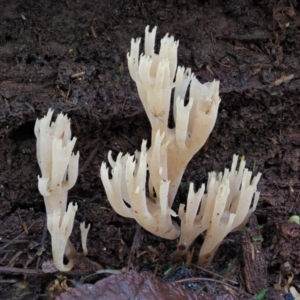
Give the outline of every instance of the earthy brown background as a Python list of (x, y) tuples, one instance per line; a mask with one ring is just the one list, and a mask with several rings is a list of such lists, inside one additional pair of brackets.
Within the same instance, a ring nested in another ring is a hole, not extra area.
[[(221, 104), (216, 126), (206, 145), (188, 165), (174, 208), (186, 198), (188, 182), (193, 181), (198, 186), (207, 179), (207, 171), (220, 171), (230, 166), (233, 153), (246, 156), (247, 166), (255, 172), (264, 173), (259, 185), (261, 199), (250, 228), (252, 239), (244, 231), (229, 235), (221, 246), (209, 270), (236, 282), (242, 293), (237, 299), (248, 299), (250, 294), (256, 294), (264, 288), (270, 288), (268, 299), (280, 299), (280, 294), (271, 288), (278, 280), (281, 263), (290, 262), (294, 275), (300, 271), (300, 226), (286, 222), (290, 215), (300, 214), (299, 202), (300, 132), (299, 64), (300, 50), (300, 8), (297, 0), (287, 0), (167, 1), (48, 1), (8, 1), (0, 0), (0, 268), (0, 292), (3, 299), (23, 299), (28, 293), (32, 299), (43, 299), (48, 292), (45, 287), (56, 277), (52, 274), (39, 274), (42, 263), (51, 259), (50, 237), (43, 234), (45, 215), (43, 200), (37, 189), (37, 176), (40, 172), (36, 161), (34, 129), (35, 118), (41, 118), (50, 107), (71, 117), (73, 134), (78, 138), (76, 149), (80, 151), (80, 173), (77, 184), (69, 193), (69, 200), (80, 204), (72, 239), (79, 248), (79, 222), (85, 220), (92, 224), (88, 242), (89, 260), (102, 264), (104, 268), (118, 269), (129, 266), (139, 271), (156, 271), (160, 278), (168, 268), (168, 256), (175, 249), (176, 241), (167, 242), (143, 231), (136, 235), (136, 222), (117, 216), (111, 209), (98, 176), (100, 163), (106, 159), (108, 150), (131, 152), (140, 147), (141, 139), (150, 139), (150, 126), (138, 97), (135, 85), (129, 75), (126, 58), (132, 37), (143, 37), (145, 25), (158, 25), (158, 40), (168, 32), (180, 40), (179, 53), (179, 64), (191, 68), (201, 82), (217, 79), (221, 81)], [(230, 293), (221, 286), (206, 282), (197, 288), (208, 295)], [(26, 278), (10, 271), (9, 266), (33, 271)], [(80, 275), (92, 272), (87, 266), (68, 275), (70, 279), (78, 279)], [(207, 273), (193, 267), (190, 271), (193, 276), (212, 277)], [(132, 248), (133, 236), (137, 237), (138, 250)], [(201, 236), (196, 243), (195, 251), (197, 254), (202, 240)], [(260, 268), (251, 268), (258, 260)], [(249, 255), (255, 248), (258, 256)], [(80, 71), (85, 74), (74, 78)], [(258, 238), (252, 238), (255, 231)]]

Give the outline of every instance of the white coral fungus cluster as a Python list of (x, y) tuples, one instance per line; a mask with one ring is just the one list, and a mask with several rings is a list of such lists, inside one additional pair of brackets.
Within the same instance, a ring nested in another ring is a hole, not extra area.
[[(112, 170), (110, 179), (107, 164), (102, 162), (100, 175), (109, 200), (112, 206), (117, 213), (125, 217), (133, 218), (143, 227), (150, 232), (163, 238), (172, 239), (180, 238), (178, 250), (174, 253), (173, 257), (184, 254), (190, 245), (201, 232), (207, 231), (206, 239), (201, 251), (199, 263), (203, 265), (207, 264), (210, 260), (206, 253), (213, 254), (227, 233), (247, 222), (250, 214), (254, 211), (259, 195), (256, 191), (256, 186), (261, 174), (255, 177), (250, 184), (251, 174), (245, 167), (246, 162), (242, 161), (238, 172), (235, 171), (238, 159), (235, 155), (231, 171), (225, 170), (224, 175), (210, 173), (207, 188), (208, 192), (204, 195), (204, 185), (196, 194), (191, 183), (189, 194), (186, 214), (182, 204), (178, 212), (181, 219), (181, 230), (173, 218), (176, 214), (171, 208), (181, 181), (184, 171), (192, 157), (201, 149), (211, 132), (215, 124), (220, 101), (218, 81), (201, 84), (190, 70), (177, 66), (177, 50), (179, 42), (167, 34), (161, 41), (160, 51), (157, 55), (154, 50), (156, 27), (150, 32), (147, 25), (145, 32), (145, 46), (144, 53), (140, 54), (140, 47), (141, 39), (132, 39), (130, 52), (127, 56), (130, 75), (137, 85), (138, 93), (152, 128), (152, 146), (146, 150), (146, 141), (142, 142), (141, 152), (137, 152), (133, 155), (119, 153), (115, 162), (110, 151), (108, 161)], [(168, 128), (170, 108), (172, 101), (175, 128)], [(254, 203), (252, 198), (255, 192)]]
[[(145, 36), (145, 53), (139, 55), (140, 38), (131, 41), (131, 49), (127, 56), (129, 70), (132, 78), (137, 84), (138, 92), (152, 127), (152, 147), (147, 150), (145, 141), (143, 141), (142, 150), (133, 156), (119, 154), (115, 163), (109, 154), (109, 161), (113, 176), (110, 180), (108, 176), (108, 170), (104, 162), (101, 167), (101, 177), (109, 200), (115, 210), (120, 214), (126, 217), (135, 218), (138, 223), (149, 231), (159, 236), (169, 239), (176, 239), (181, 234), (177, 224), (171, 220), (171, 216), (177, 216), (171, 208), (184, 171), (188, 163), (195, 153), (203, 146), (214, 126), (220, 101), (219, 94), (219, 82), (215, 81), (207, 84), (201, 84), (190, 71), (192, 70), (177, 66), (177, 55), (178, 41), (174, 41), (174, 37), (167, 34), (161, 41), (160, 53), (156, 55), (154, 51), (156, 27), (150, 32), (147, 25)], [(172, 90), (174, 90), (174, 109), (175, 127), (172, 129), (168, 127), (169, 114), (172, 97)], [(184, 106), (184, 101), (189, 87), (189, 97), (188, 104)], [(149, 172), (148, 189), (146, 185), (147, 171)]]
[(251, 181), (252, 172), (245, 168), (245, 159), (241, 160), (238, 171), (236, 171), (238, 159), (238, 155), (234, 155), (231, 170), (227, 169), (222, 173), (210, 172), (208, 176), (207, 193), (204, 194), (205, 187), (204, 185), (195, 193), (193, 182), (190, 186), (187, 202), (186, 212), (184, 212), (185, 205), (181, 203), (178, 214), (181, 220), (181, 234), (176, 253), (173, 253), (173, 257), (180, 256), (186, 253), (187, 249), (202, 232), (206, 231), (205, 239), (200, 251), (198, 264), (202, 266), (208, 265), (213, 257), (215, 252), (222, 241), (228, 233), (242, 228), (248, 221), (251, 214), (255, 211), (260, 194), (257, 190), (257, 185), (262, 173), (258, 173)]
[[(79, 153), (76, 154), (72, 153), (76, 140), (76, 138), (71, 139), (70, 121), (66, 115), (59, 114), (55, 122), (51, 122), (53, 110), (49, 109), (47, 115), (40, 120), (37, 120), (34, 129), (37, 140), (37, 159), (41, 170), (42, 176), (38, 178), (38, 187), (40, 192), (44, 197), (47, 216), (47, 226), (51, 235), (52, 243), (52, 251), (54, 263), (57, 269), (61, 271), (69, 271), (75, 265), (76, 261), (87, 254), (86, 242), (89, 226), (86, 228), (83, 222), (80, 227), (82, 238), (83, 254), (78, 254), (69, 240), (73, 227), (74, 220), (77, 209), (77, 204), (70, 203), (66, 212), (67, 204), (68, 190), (73, 187), (77, 179), (78, 175)], [(63, 261), (64, 255), (69, 259), (68, 265), (64, 265)]]
[[(199, 255), (199, 265), (206, 266), (211, 260), (218, 247), (227, 234), (244, 226), (255, 209), (259, 198), (256, 186), (262, 174), (258, 173), (252, 180), (252, 172), (245, 168), (245, 162), (243, 158), (237, 171), (238, 156), (234, 155), (231, 170), (225, 169), (224, 173), (217, 174), (213, 172), (209, 173), (205, 194), (205, 184), (195, 193), (193, 183), (190, 184), (186, 209), (181, 203), (178, 214), (181, 221), (181, 228), (174, 220), (177, 214), (171, 209), (185, 169), (190, 160), (204, 145), (215, 125), (220, 101), (218, 81), (201, 84), (190, 70), (177, 66), (177, 50), (179, 42), (168, 34), (162, 39), (159, 54), (154, 52), (156, 27), (150, 33), (148, 25), (145, 30), (144, 53), (140, 54), (141, 39), (132, 39), (130, 51), (127, 56), (130, 75), (137, 85), (138, 93), (152, 128), (151, 147), (147, 149), (145, 139), (142, 143), (141, 151), (136, 151), (134, 155), (119, 153), (115, 161), (110, 150), (108, 157), (109, 168), (104, 161), (101, 166), (100, 175), (109, 201), (115, 211), (122, 216), (134, 219), (149, 232), (166, 239), (179, 239), (177, 250), (173, 253), (172, 259), (185, 254), (198, 235), (206, 231), (206, 236)], [(51, 122), (53, 111), (49, 110), (47, 116), (36, 122), (35, 131), (37, 139), (37, 156), (42, 175), (39, 179), (38, 187), (45, 200), (48, 222), (48, 228), (52, 237), (52, 249), (55, 266), (61, 271), (68, 271), (73, 267), (77, 259), (87, 254), (86, 241), (89, 228), (81, 225), (83, 253), (78, 255), (69, 240), (73, 226), (77, 205), (69, 204), (66, 212), (68, 190), (75, 184), (78, 174), (79, 154), (72, 154), (76, 138), (71, 139), (70, 120), (60, 113), (55, 122)], [(170, 111), (173, 103), (174, 128), (168, 128)], [(70, 260), (65, 266), (63, 260), (64, 254)]]

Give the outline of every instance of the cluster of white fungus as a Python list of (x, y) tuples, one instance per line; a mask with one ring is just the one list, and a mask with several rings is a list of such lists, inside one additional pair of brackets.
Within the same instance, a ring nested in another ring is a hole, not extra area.
[[(87, 255), (86, 241), (88, 232), (90, 227), (85, 228), (85, 224), (83, 222), (80, 227), (81, 230), (83, 253), (78, 254), (69, 240), (73, 227), (74, 220), (77, 209), (77, 204), (70, 203), (67, 208), (68, 191), (75, 185), (78, 175), (79, 153), (76, 154), (72, 153), (76, 140), (75, 136), (71, 141), (71, 136), (70, 121), (66, 115), (59, 114), (55, 122), (51, 122), (53, 110), (49, 109), (47, 115), (40, 120), (37, 120), (34, 129), (37, 140), (37, 159), (42, 175), (38, 177), (38, 187), (41, 194), (43, 195), (46, 208), (47, 218), (47, 226), (51, 235), (53, 260), (56, 267), (59, 271), (70, 271), (80, 257)], [(68, 264), (64, 265), (63, 261), (64, 255), (68, 258)]]
[[(137, 85), (138, 93), (152, 128), (152, 146), (146, 150), (146, 141), (142, 142), (141, 152), (136, 152), (134, 156), (120, 153), (115, 162), (110, 151), (108, 161), (112, 169), (112, 179), (109, 178), (109, 171), (106, 163), (102, 163), (100, 175), (109, 200), (115, 211), (125, 217), (133, 218), (145, 229), (154, 234), (167, 239), (175, 239), (180, 237), (177, 251), (173, 253), (172, 259), (185, 254), (189, 247), (198, 235), (206, 230), (206, 237), (200, 253), (199, 260), (199, 265), (207, 265), (210, 261), (220, 243), (228, 233), (244, 225), (248, 220), (251, 213), (255, 210), (259, 195), (255, 190), (260, 177), (260, 173), (251, 181), (252, 173), (245, 169), (245, 161), (241, 160), (240, 169), (236, 171), (238, 156), (234, 156), (232, 167), (230, 173), (226, 168), (224, 174), (209, 173), (206, 195), (204, 185), (195, 193), (194, 186), (191, 182), (187, 203), (187, 209), (184, 213), (184, 205), (180, 205), (179, 214), (181, 221), (181, 230), (171, 217), (178, 216), (171, 208), (181, 181), (184, 171), (192, 157), (201, 149), (215, 125), (220, 101), (218, 81), (201, 84), (190, 70), (177, 66), (177, 49), (179, 44), (173, 37), (168, 34), (162, 39), (159, 54), (154, 53), (156, 26), (150, 33), (148, 25), (145, 31), (144, 53), (140, 54), (140, 47), (141, 39), (132, 39), (130, 52), (127, 56), (130, 75)], [(175, 128), (168, 128), (169, 114), (172, 100)]]
[(238, 160), (238, 156), (234, 154), (231, 170), (225, 169), (224, 173), (220, 173), (210, 172), (208, 176), (207, 193), (204, 194), (205, 187), (204, 185), (195, 193), (193, 182), (190, 186), (187, 202), (186, 212), (184, 212), (185, 205), (181, 203), (178, 214), (181, 220), (181, 234), (176, 253), (172, 254), (173, 258), (185, 254), (188, 248), (201, 233), (206, 231), (205, 239), (200, 251), (199, 256), (198, 265), (205, 266), (209, 264), (222, 240), (226, 237), (229, 232), (235, 231), (243, 227), (248, 221), (251, 214), (256, 208), (260, 194), (257, 190), (257, 185), (262, 173), (258, 173), (251, 181), (252, 172), (245, 168), (245, 159), (241, 160), (238, 171), (236, 171)]
[[(190, 70), (177, 66), (177, 50), (179, 42), (167, 33), (161, 41), (160, 51), (157, 55), (154, 50), (156, 31), (156, 26), (150, 33), (148, 25), (145, 30), (144, 53), (140, 54), (141, 39), (132, 39), (130, 51), (127, 56), (128, 66), (132, 79), (136, 82), (138, 93), (152, 128), (152, 145), (147, 149), (145, 139), (142, 143), (141, 150), (132, 155), (119, 153), (114, 161), (110, 150), (108, 160), (111, 170), (111, 175), (106, 163), (102, 162), (100, 174), (108, 199), (114, 210), (123, 217), (132, 218), (148, 231), (158, 236), (168, 239), (179, 239), (177, 250), (172, 255), (172, 259), (185, 254), (198, 235), (206, 231), (205, 239), (199, 255), (199, 265), (204, 266), (210, 263), (218, 247), (227, 234), (244, 226), (255, 209), (259, 198), (257, 187), (261, 174), (256, 175), (252, 180), (252, 173), (245, 168), (245, 162), (243, 158), (237, 171), (238, 156), (234, 155), (231, 170), (225, 169), (224, 173), (217, 174), (213, 172), (209, 173), (205, 194), (205, 184), (195, 193), (193, 183), (190, 184), (186, 208), (181, 203), (178, 214), (181, 221), (181, 228), (173, 219), (178, 215), (171, 209), (184, 172), (190, 160), (203, 146), (215, 125), (220, 101), (218, 81), (201, 84)], [(68, 271), (73, 267), (77, 259), (87, 254), (86, 241), (89, 228), (81, 225), (83, 253), (78, 254), (68, 239), (72, 231), (77, 205), (69, 204), (66, 212), (68, 190), (75, 184), (78, 174), (79, 154), (72, 154), (76, 138), (71, 139), (70, 120), (60, 113), (55, 122), (51, 122), (53, 111), (49, 110), (47, 116), (36, 122), (35, 131), (37, 139), (37, 156), (42, 175), (39, 179), (38, 187), (45, 200), (48, 222), (48, 228), (52, 237), (52, 249), (55, 266), (61, 271)], [(168, 128), (170, 110), (172, 101), (175, 128)], [(63, 260), (64, 254), (69, 259), (68, 265), (64, 265)]]

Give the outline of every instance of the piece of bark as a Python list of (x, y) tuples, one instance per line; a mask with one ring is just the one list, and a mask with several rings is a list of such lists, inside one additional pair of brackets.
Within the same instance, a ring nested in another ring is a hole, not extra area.
[(251, 294), (256, 294), (268, 287), (267, 278), (267, 266), (261, 245), (262, 239), (257, 221), (256, 216), (252, 215), (249, 221), (249, 230), (244, 232), (242, 241), (242, 245), (244, 265), (244, 269), (245, 279), (247, 291)]

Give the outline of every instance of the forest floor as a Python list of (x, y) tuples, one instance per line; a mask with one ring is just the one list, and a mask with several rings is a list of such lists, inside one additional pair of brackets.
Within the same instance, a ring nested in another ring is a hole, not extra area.
[[(292, 215), (300, 216), (300, 117), (300, 7), (297, 0), (274, 0), (154, 1), (77, 1), (73, 0), (57, 1), (8, 1), (0, 0), (0, 257), (0, 299), (51, 299), (64, 291), (70, 292), (61, 299), (75, 299), (75, 286), (86, 287), (82, 282), (102, 284), (101, 294), (110, 289), (115, 291), (115, 299), (123, 299), (121, 293), (138, 295), (131, 285), (142, 283), (154, 291), (152, 296), (139, 294), (139, 299), (283, 299), (288, 295), (288, 278), (294, 288), (300, 286), (300, 225), (288, 221)], [(204, 148), (193, 158), (186, 170), (174, 207), (176, 212), (180, 203), (185, 203), (189, 182), (195, 182), (197, 187), (206, 181), (208, 171), (221, 171), (230, 166), (233, 154), (245, 155), (248, 169), (263, 173), (259, 186), (261, 194), (257, 210), (252, 218), (247, 231), (239, 231), (228, 235), (219, 248), (211, 264), (205, 271), (194, 265), (203, 237), (199, 237), (195, 243), (195, 253), (190, 267), (185, 267), (185, 260), (172, 265), (168, 258), (176, 248), (176, 241), (166, 241), (139, 228), (135, 221), (118, 216), (111, 208), (99, 177), (99, 168), (102, 161), (106, 161), (108, 151), (130, 153), (140, 148), (142, 139), (150, 139), (151, 128), (138, 96), (136, 86), (129, 74), (126, 55), (130, 47), (130, 38), (143, 37), (145, 25), (158, 26), (157, 43), (169, 31), (179, 42), (178, 65), (190, 67), (200, 82), (220, 80), (221, 103), (216, 125)], [(80, 151), (80, 168), (77, 183), (69, 193), (69, 201), (77, 202), (79, 207), (71, 239), (76, 249), (80, 249), (79, 222), (84, 220), (92, 225), (88, 239), (88, 254), (86, 263), (65, 274), (46, 273), (42, 266), (52, 260), (50, 235), (45, 229), (46, 214), (43, 199), (37, 188), (37, 177), (40, 173), (36, 158), (35, 120), (44, 116), (49, 108), (67, 114), (71, 119), (73, 136), (77, 136), (76, 150)], [(82, 280), (100, 268), (125, 271), (132, 270), (122, 275), (98, 275)], [(112, 294), (101, 298), (98, 294), (97, 299), (114, 299)]]

